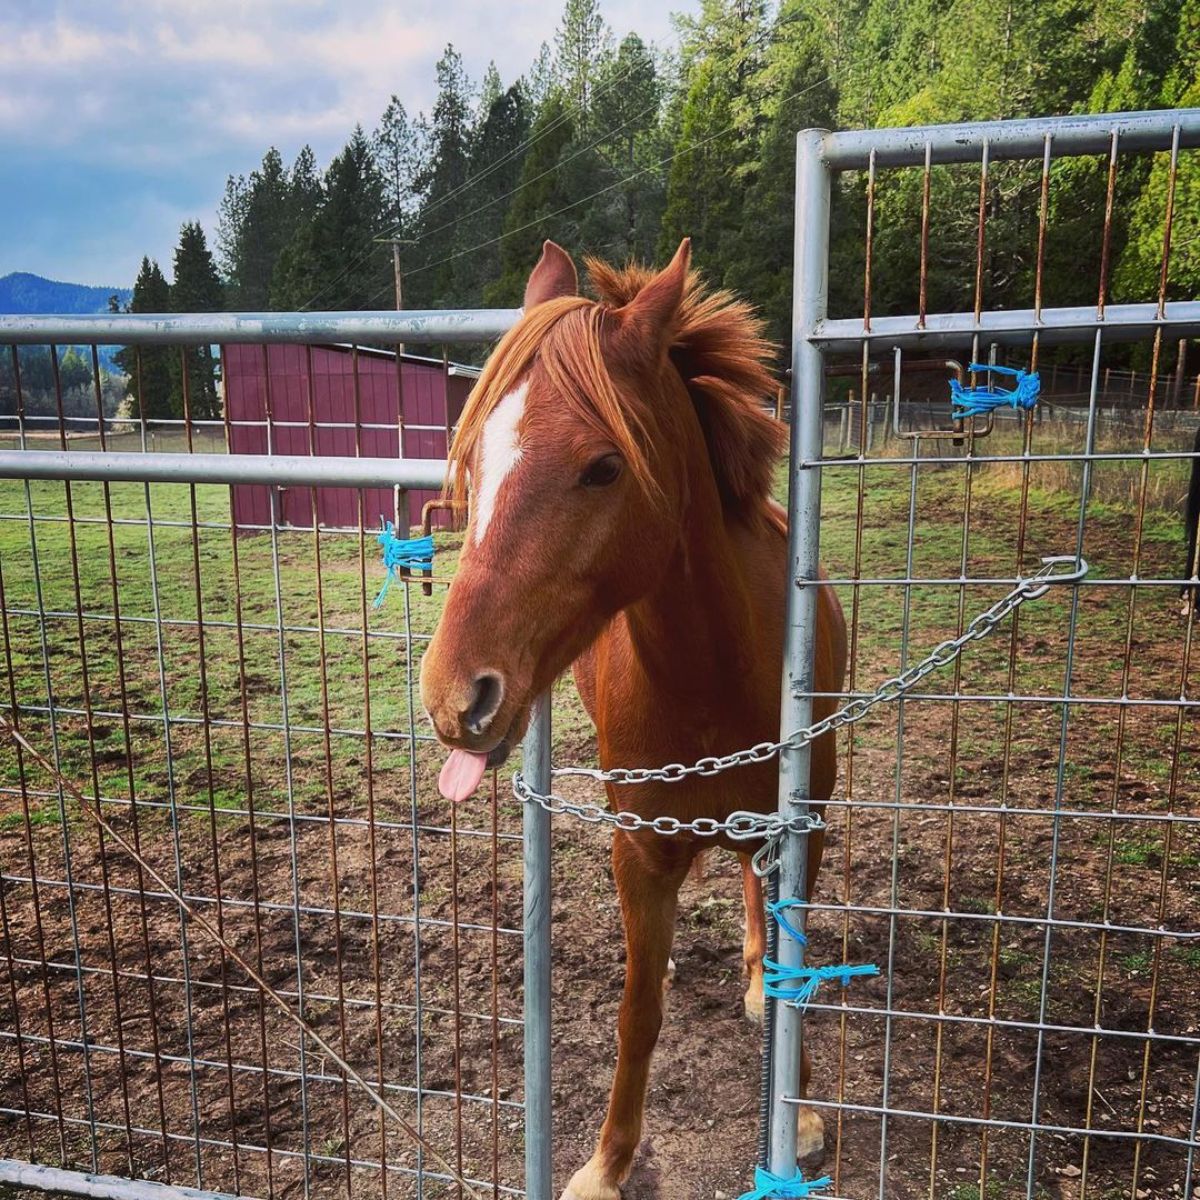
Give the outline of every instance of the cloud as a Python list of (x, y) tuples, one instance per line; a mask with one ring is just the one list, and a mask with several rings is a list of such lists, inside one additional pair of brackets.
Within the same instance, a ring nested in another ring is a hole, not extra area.
[[(18, 186), (0, 189), (0, 273), (23, 268), (83, 282), (127, 283), (140, 258), (134, 245), (165, 258), (184, 218), (211, 222), (227, 176), (252, 170), (270, 144), (290, 159), (307, 142), (323, 164), (337, 152), (357, 123), (371, 129), (394, 92), (411, 112), (430, 108), (435, 97), (434, 63), (452, 40), (476, 80), (494, 59), (504, 79), (513, 80), (531, 64), (542, 41), (552, 41), (560, 7), (541, 0), (352, 0), (201, 0), (108, 0), (100, 5), (58, 0), (8, 0), (0, 10), (0, 143), (5, 147), (6, 173)], [(665, 7), (610, 0), (604, 12), (619, 36), (633, 27), (649, 40), (673, 40)]]

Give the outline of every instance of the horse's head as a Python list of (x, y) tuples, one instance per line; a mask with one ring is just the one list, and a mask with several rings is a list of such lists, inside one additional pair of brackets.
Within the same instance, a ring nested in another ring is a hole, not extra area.
[(575, 268), (565, 251), (548, 241), (526, 287), (523, 318), (502, 340), (485, 367), (463, 414), (451, 453), (456, 491), (471, 497), (460, 562), (442, 618), (421, 666), (421, 696), (441, 740), (454, 750), (442, 772), (442, 793), (459, 800), (475, 791), (487, 765), (497, 765), (524, 732), (532, 701), (589, 646), (609, 620), (659, 584), (676, 548), (689, 489), (689, 457), (704, 440), (683, 375), (669, 356), (688, 284), (689, 243), (685, 241), (662, 273), (610, 272), (609, 292), (625, 302), (604, 304), (578, 296)]

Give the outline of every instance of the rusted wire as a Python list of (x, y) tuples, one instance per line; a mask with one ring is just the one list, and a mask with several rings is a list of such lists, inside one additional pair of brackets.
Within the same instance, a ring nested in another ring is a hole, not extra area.
[[(393, 1120), (444, 1171), (475, 1200), (481, 1200), (480, 1194), (393, 1106), (308, 1023), (304, 1021), (267, 981), (261, 972), (229, 942), (218, 934), (216, 927), (201, 911), (190, 905), (150, 863), (141, 858), (143, 869), (171, 898), (180, 910), (226, 952), (254, 983), (260, 996), (271, 1001), (287, 1020), (322, 1050), (350, 1080)], [(133, 847), (89, 801), (85, 794), (36, 749), (5, 714), (0, 713), (0, 733), (19, 746), (73, 797), (85, 815), (104, 828), (113, 841), (131, 858), (137, 857)]]

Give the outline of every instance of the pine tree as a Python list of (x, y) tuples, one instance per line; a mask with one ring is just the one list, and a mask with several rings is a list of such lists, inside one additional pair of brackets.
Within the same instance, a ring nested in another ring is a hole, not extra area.
[(594, 205), (588, 206), (581, 231), (585, 242), (613, 258), (647, 260), (654, 255), (664, 202), (664, 174), (659, 165), (666, 152), (658, 130), (663, 87), (652, 53), (636, 33), (623, 38), (616, 54), (604, 60), (597, 74), (593, 102), (593, 128), (604, 131), (593, 142), (597, 156), (595, 177), (586, 181), (590, 193), (600, 192)]
[(602, 61), (611, 45), (612, 35), (601, 15), (598, 0), (567, 0), (555, 36), (555, 78), (576, 110), (576, 120), (581, 125), (586, 125), (591, 106), (594, 83)]
[(767, 35), (763, 0), (705, 0), (699, 18), (688, 25), (683, 52), (685, 88), (678, 119), (679, 145), (669, 169), (660, 251), (663, 256), (673, 252), (682, 236), (692, 236), (695, 260), (714, 282), (725, 283), (730, 267), (742, 258), (741, 236), (746, 224), (746, 195), (755, 169), (758, 115), (752, 105), (753, 84), (762, 68)]
[(564, 98), (560, 93), (552, 93), (539, 112), (530, 135), (530, 146), (523, 163), (519, 188), (506, 214), (500, 253), (501, 275), (484, 291), (487, 304), (519, 304), (531, 265), (537, 261), (542, 241), (548, 237), (577, 249), (578, 206), (573, 206), (579, 195), (567, 191), (567, 181), (559, 169), (563, 156), (573, 139), (574, 129)]
[[(122, 370), (129, 378), (131, 391), (134, 398), (133, 413), (146, 419), (178, 417), (181, 412), (173, 407), (172, 350), (166, 347), (146, 346), (141, 348), (127, 347), (117, 352), (115, 357)], [(163, 313), (172, 311), (170, 287), (156, 262), (144, 256), (130, 299), (129, 311), (133, 313)]]
[(290, 234), (288, 215), (289, 180), (279, 152), (273, 146), (264, 157), (260, 168), (252, 172), (242, 191), (235, 216), (222, 213), (222, 218), (236, 222), (236, 227), (219, 233), (220, 242), (230, 246), (225, 263), (233, 307), (246, 312), (265, 309), (269, 301), (271, 278), (280, 253)]
[(272, 299), (278, 306), (287, 308), (360, 309), (376, 307), (389, 295), (391, 284), (390, 252), (375, 239), (387, 226), (385, 214), (385, 186), (362, 128), (357, 126), (348, 144), (332, 162), (325, 175), (319, 205), (311, 217), (301, 222), (281, 257), (272, 284)]
[(500, 273), (501, 238), (507, 207), (520, 182), (525, 153), (524, 147), (530, 131), (530, 109), (523, 89), (518, 83), (497, 95), (471, 132), (468, 169), (472, 182), (464, 196), (465, 213), (458, 221), (458, 245), (474, 248), (456, 261), (456, 298), (459, 305), (481, 304), (485, 288), (494, 282)]
[(394, 226), (398, 236), (404, 236), (406, 225), (411, 221), (420, 199), (418, 181), (423, 169), (420, 131), (416, 122), (410, 122), (406, 110), (397, 96), (393, 95), (371, 139), (372, 150), (385, 186), (385, 204), (388, 219)]
[(452, 306), (456, 295), (456, 251), (464, 245), (459, 236), (458, 219), (468, 210), (463, 186), (469, 176), (469, 144), (472, 112), (470, 83), (463, 67), (461, 55), (448, 44), (436, 68), (438, 92), (431, 116), (429, 157), (421, 181), (425, 199), (419, 223), (418, 271), (414, 282), (422, 306), (441, 307)]
[[(757, 106), (767, 119), (756, 155), (757, 165), (746, 196), (747, 211), (755, 215), (744, 223), (740, 238), (741, 255), (727, 266), (725, 282), (736, 291), (754, 300), (767, 320), (770, 337), (782, 347), (786, 345), (790, 326), (794, 230), (793, 226), (796, 130), (808, 127), (826, 127), (835, 123), (838, 97), (829, 73), (828, 44), (818, 33), (815, 23), (797, 19), (797, 4), (782, 8), (762, 71), (752, 84)], [(835, 290), (840, 281), (836, 276), (830, 283)]]
[(313, 215), (321, 194), (312, 149), (305, 145), (299, 153), (290, 173), (284, 166), (279, 152), (272, 147), (264, 157), (260, 168), (245, 177), (229, 177), (220, 209), (217, 242), (222, 269), (228, 282), (228, 298), (233, 308), (244, 311), (258, 311), (270, 307), (272, 280), (283, 251), (294, 238), (297, 228)]
[[(179, 242), (174, 255), (174, 278), (170, 293), (170, 307), (174, 312), (201, 313), (221, 311), (223, 299), (222, 286), (202, 228), (198, 222), (188, 222), (182, 226)], [(171, 409), (177, 416), (189, 412), (193, 420), (210, 420), (220, 416), (215, 376), (215, 363), (210, 346), (200, 346), (171, 354), (172, 387)], [(185, 409), (183, 367), (186, 360), (188, 404)]]
[(539, 110), (555, 86), (555, 66), (553, 53), (548, 43), (543, 40), (538, 55), (525, 78), (526, 90), (531, 106), (535, 112)]

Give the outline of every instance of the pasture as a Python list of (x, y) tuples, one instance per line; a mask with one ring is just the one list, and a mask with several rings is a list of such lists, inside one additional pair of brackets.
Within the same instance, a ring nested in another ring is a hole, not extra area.
[[(444, 586), (393, 588), (381, 610), (370, 608), (382, 580), (373, 533), (290, 531), (230, 538), (228, 488), (111, 485), (83, 484), (71, 487), (72, 527), (62, 483), (0, 483), (0, 575), (6, 619), (6, 669), (27, 737), (85, 792), (102, 796), (106, 817), (263, 967), (268, 978), (472, 1179), (521, 1186), (521, 815), (501, 771), (494, 808), (482, 796), (453, 812), (434, 786), (440, 759), (414, 694), (420, 655), (439, 613)], [(839, 780), (810, 934), (818, 961), (877, 961), (884, 976), (824, 994), (805, 1024), (814, 1059), (813, 1096), (845, 1105), (827, 1118), (827, 1165), (837, 1196), (872, 1193), (879, 1177), (881, 1106), (898, 1113), (953, 1115), (1188, 1138), (1196, 1076), (1194, 1035), (1200, 942), (1144, 931), (1200, 928), (1200, 828), (1163, 818), (1200, 815), (1200, 727), (1178, 699), (1200, 689), (1200, 665), (1173, 586), (1127, 582), (1177, 577), (1184, 549), (1176, 504), (1186, 485), (1184, 460), (1097, 462), (1082, 535), (1090, 583), (1049, 593), (928, 683), (926, 698), (884, 707), (841, 738)], [(30, 1110), (73, 1118), (24, 1120), (15, 1096), (0, 1101), (0, 1155), (87, 1163), (94, 1118), (102, 1169), (252, 1194), (379, 1194), (383, 1150), (394, 1195), (415, 1195), (419, 1154), (268, 1008), (241, 974), (93, 825), (34, 762), (0, 755), (0, 887), (13, 986), (0, 1010), (18, 1009), (24, 1041), (0, 1039), (0, 1078), (23, 1081)], [(1010, 578), (1045, 554), (1074, 554), (1080, 519), (1078, 463), (961, 465), (960, 450), (913, 468), (910, 442), (888, 439), (865, 467), (836, 462), (823, 471), (822, 558), (852, 624), (852, 691), (870, 691), (1008, 590), (1003, 584), (871, 584), (851, 580)], [(717, 854), (683, 892), (668, 1013), (652, 1076), (645, 1146), (626, 1191), (628, 1200), (734, 1196), (747, 1184), (754, 1155), (760, 1034), (742, 1018), (740, 897), (734, 860)], [(604, 833), (557, 818), (554, 836), (554, 1093), (556, 1177), (560, 1183), (587, 1157), (607, 1093), (624, 955)], [(889, 1196), (1000, 1200), (1025, 1194), (1028, 1134), (893, 1114), (887, 1118)], [(1082, 1163), (1077, 1138), (1039, 1136), (1035, 1195), (1179, 1195), (1184, 1156), (1163, 1141), (1094, 1138)], [(555, 761), (591, 762), (595, 740), (567, 679), (555, 693)], [(1034, 452), (1079, 452), (1083, 426), (1049, 419), (1033, 426)], [(1141, 429), (1117, 421), (1101, 429), (1097, 450), (1140, 449)], [(1019, 427), (1003, 422), (980, 453), (1019, 454)], [(455, 535), (439, 535), (438, 579), (453, 575)], [(1190, 449), (1183, 423), (1154, 439), (1155, 449)], [(422, 1195), (452, 1195), (453, 1185), (426, 1181)], [(563, 795), (593, 794), (573, 779)]]

